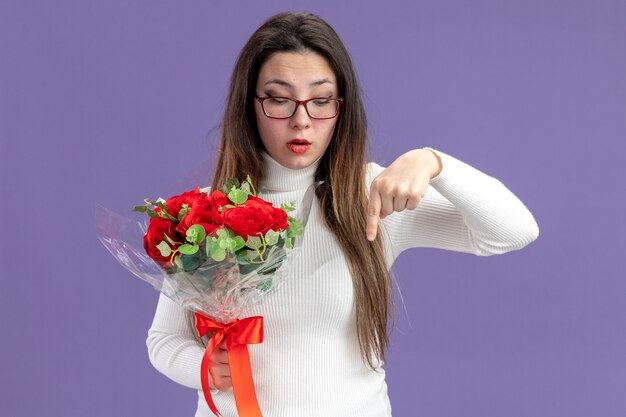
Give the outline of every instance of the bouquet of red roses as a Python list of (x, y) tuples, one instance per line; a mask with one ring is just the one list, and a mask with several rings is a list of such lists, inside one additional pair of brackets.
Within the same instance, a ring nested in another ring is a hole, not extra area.
[[(220, 415), (212, 401), (208, 381), (208, 359), (211, 352), (222, 340), (226, 340), (231, 366), (231, 376), (240, 415), (261, 415), (255, 398), (246, 344), (261, 343), (263, 338), (262, 317), (250, 317), (239, 320), (246, 308), (258, 302), (260, 298), (279, 287), (288, 273), (285, 263), (288, 251), (291, 258), (297, 251), (300, 240), (295, 238), (301, 235), (312, 203), (314, 187), (308, 189), (300, 208), (300, 220), (288, 214), (296, 210), (294, 202), (276, 207), (257, 196), (250, 179), (241, 183), (234, 179), (228, 181), (222, 189), (209, 193), (198, 188), (167, 199), (154, 202), (146, 200), (144, 205), (135, 207), (133, 211), (147, 213), (150, 218), (148, 223), (134, 222), (101, 207), (96, 208), (97, 234), (102, 243), (124, 267), (153, 286), (180, 305), (195, 312), (197, 330), (200, 336), (210, 335), (209, 341), (201, 367), (201, 378), (206, 400), (215, 414)], [(143, 249), (136, 244), (143, 241)]]
[(293, 249), (295, 237), (301, 234), (303, 223), (287, 214), (295, 210), (294, 203), (284, 204), (279, 208), (256, 196), (251, 181), (229, 180), (222, 190), (216, 190), (209, 194), (197, 188), (164, 201), (151, 202), (135, 207), (134, 211), (147, 213), (151, 218), (143, 240), (146, 253), (168, 272), (162, 291), (185, 307), (201, 311), (226, 323), (241, 315), (241, 310), (254, 302), (258, 297), (274, 287), (276, 279), (273, 273), (280, 268), (286, 256), (286, 249)]

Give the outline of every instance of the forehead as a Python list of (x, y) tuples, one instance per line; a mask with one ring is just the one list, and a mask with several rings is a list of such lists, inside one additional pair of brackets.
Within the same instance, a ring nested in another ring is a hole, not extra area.
[(259, 74), (257, 85), (261, 86), (274, 83), (279, 84), (285, 83), (293, 87), (301, 87), (312, 86), (315, 84), (320, 85), (320, 81), (326, 80), (325, 84), (331, 84), (336, 87), (336, 77), (334, 72), (327, 60), (318, 53), (310, 51), (302, 52), (280, 52), (272, 55), (262, 64)]

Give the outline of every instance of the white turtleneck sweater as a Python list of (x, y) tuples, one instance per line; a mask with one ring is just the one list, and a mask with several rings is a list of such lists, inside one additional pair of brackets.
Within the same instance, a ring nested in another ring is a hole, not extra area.
[[(383, 366), (376, 372), (368, 368), (361, 358), (357, 337), (352, 281), (346, 261), (334, 235), (324, 224), (320, 217), (319, 206), (314, 202), (304, 236), (301, 255), (295, 258), (290, 268), (291, 274), (280, 289), (268, 295), (260, 304), (250, 307), (245, 316), (264, 316), (265, 334), (263, 344), (249, 346), (251, 364), (258, 401), (264, 417), (391, 417), (391, 410)], [(441, 157), (443, 169), (431, 182), (427, 192), (416, 210), (393, 213), (380, 222), (386, 245), (387, 263), (390, 267), (397, 256), (408, 248), (431, 247), (482, 255), (500, 254), (523, 247), (538, 237), (538, 227), (532, 215), (520, 201), (499, 181), (442, 152), (435, 151)], [(196, 417), (212, 417), (201, 390), (200, 365), (204, 350), (194, 339), (183, 309), (161, 294), (147, 341), (150, 360), (155, 368), (176, 382), (197, 390), (199, 395)], [(275, 204), (301, 200), (308, 186), (312, 183), (317, 164), (298, 170), (286, 169), (264, 153), (266, 179), (259, 196)], [(237, 413), (232, 390), (225, 392), (212, 390), (215, 403), (224, 417), (236, 417)], [(367, 171), (367, 187), (385, 168), (370, 162)], [(365, 239), (364, 235), (353, 237)]]

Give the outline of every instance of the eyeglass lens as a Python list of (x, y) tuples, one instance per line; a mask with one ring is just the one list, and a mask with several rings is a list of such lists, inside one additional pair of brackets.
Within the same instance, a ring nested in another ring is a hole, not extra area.
[[(282, 118), (289, 118), (295, 113), (297, 104), (294, 100), (282, 98), (270, 98), (262, 102), (265, 112), (269, 117)], [(330, 100), (321, 98), (318, 100), (314, 100), (306, 102), (306, 109), (310, 117), (315, 118), (332, 118), (338, 113), (339, 102), (335, 100)]]

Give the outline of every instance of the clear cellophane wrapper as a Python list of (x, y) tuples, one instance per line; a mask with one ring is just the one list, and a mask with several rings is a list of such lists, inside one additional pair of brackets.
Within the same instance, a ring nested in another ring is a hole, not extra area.
[[(156, 289), (181, 306), (195, 312), (200, 312), (222, 323), (228, 323), (242, 316), (244, 310), (256, 304), (265, 296), (280, 288), (289, 274), (289, 265), (299, 253), (303, 235), (297, 236), (294, 247), (290, 249), (280, 246), (272, 246), (268, 251), (262, 264), (240, 265), (232, 254), (227, 254), (223, 261), (215, 261), (209, 258), (196, 269), (191, 271), (184, 271), (176, 267), (165, 269), (147, 255), (143, 246), (143, 238), (147, 230), (148, 221), (137, 221), (118, 214), (100, 205), (96, 205), (96, 230), (99, 240), (122, 266), (139, 278), (150, 284)], [(304, 230), (314, 196), (316, 183), (307, 190), (303, 199), (297, 206), (296, 217), (302, 221)]]

